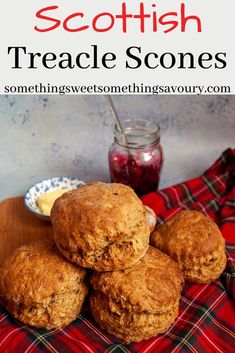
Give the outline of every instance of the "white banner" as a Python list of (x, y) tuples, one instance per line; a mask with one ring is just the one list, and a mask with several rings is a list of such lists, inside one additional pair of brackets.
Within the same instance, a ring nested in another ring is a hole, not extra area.
[(26, 0), (17, 1), (9, 0), (1, 3), (0, 94), (102, 94), (106, 93), (131, 94), (235, 94), (235, 78), (234, 65), (235, 61), (234, 28), (235, 0), (223, 2), (216, 0), (186, 0), (182, 1), (172, 0), (143, 1), (119, 0), (36, 0), (32, 1)]

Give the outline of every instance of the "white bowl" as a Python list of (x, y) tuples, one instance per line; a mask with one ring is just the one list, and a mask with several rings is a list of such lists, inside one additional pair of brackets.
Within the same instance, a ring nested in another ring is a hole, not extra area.
[(55, 177), (46, 179), (39, 182), (34, 185), (25, 193), (24, 200), (25, 205), (28, 210), (40, 218), (46, 220), (50, 220), (50, 216), (45, 215), (42, 213), (37, 205), (37, 201), (38, 197), (46, 193), (47, 192), (52, 191), (58, 189), (63, 189), (74, 190), (79, 188), (81, 186), (86, 184), (82, 181), (75, 177), (59, 176), (61, 177)]

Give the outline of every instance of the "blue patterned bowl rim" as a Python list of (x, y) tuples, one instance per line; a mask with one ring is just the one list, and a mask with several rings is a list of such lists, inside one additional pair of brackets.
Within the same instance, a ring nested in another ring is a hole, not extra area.
[(85, 182), (81, 180), (76, 177), (68, 176), (58, 176), (60, 177), (55, 177), (44, 179), (38, 182), (29, 188), (26, 192), (24, 196), (24, 203), (27, 209), (34, 214), (41, 218), (50, 220), (50, 216), (43, 215), (37, 205), (37, 198), (45, 193), (49, 191), (53, 191), (53, 190), (66, 188), (69, 190), (74, 190), (79, 188), (80, 186), (85, 185)]

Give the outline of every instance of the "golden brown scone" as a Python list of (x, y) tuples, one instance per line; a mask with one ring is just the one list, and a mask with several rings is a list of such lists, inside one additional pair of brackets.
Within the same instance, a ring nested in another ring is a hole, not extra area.
[(53, 228), (54, 238), (59, 251), (69, 260), (82, 266), (99, 271), (107, 271), (120, 269), (132, 266), (146, 253), (149, 243), (150, 231), (146, 221), (146, 216), (144, 207), (139, 199), (132, 189), (125, 185), (112, 183), (103, 183), (94, 183), (66, 193), (58, 199), (55, 202), (51, 212), (51, 220)]
[(151, 234), (154, 231), (157, 221), (156, 215), (154, 211), (149, 207), (145, 205), (144, 208), (145, 206), (146, 214), (146, 218), (148, 226), (149, 226), (150, 232)]
[(226, 265), (225, 242), (217, 225), (209, 218), (197, 211), (191, 211), (185, 210), (179, 212), (152, 234), (151, 239), (151, 244), (166, 253), (178, 262), (180, 267), (183, 271), (186, 280), (190, 282), (201, 283), (206, 283), (218, 278), (223, 271)]
[(31, 243), (24, 245), (17, 249), (8, 257), (1, 270), (0, 279), (0, 297), (5, 307), (14, 317), (27, 324), (37, 327), (50, 329), (57, 328), (68, 324), (76, 318), (80, 311), (85, 297), (88, 291), (87, 286), (84, 282), (85, 270), (68, 262), (59, 254), (54, 242), (45, 240)]
[(110, 333), (128, 342), (138, 342), (164, 332), (172, 325), (178, 314), (180, 294), (182, 289), (183, 281), (183, 275), (177, 263), (165, 254), (150, 246), (145, 256), (133, 267), (118, 271), (101, 273), (95, 272), (91, 278), (91, 283), (93, 287), (93, 291), (90, 298), (90, 310), (95, 320), (101, 327)]

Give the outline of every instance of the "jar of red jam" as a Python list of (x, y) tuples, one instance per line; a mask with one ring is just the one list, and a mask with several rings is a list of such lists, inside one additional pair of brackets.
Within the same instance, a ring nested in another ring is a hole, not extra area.
[(114, 141), (109, 150), (109, 165), (111, 181), (128, 185), (133, 188), (138, 195), (142, 195), (155, 190), (158, 188), (161, 171), (163, 163), (163, 151), (160, 142), (160, 128), (158, 124), (152, 121), (146, 120), (139, 120), (129, 119), (122, 122), (122, 124), (124, 133), (120, 131), (116, 124), (114, 134)]

